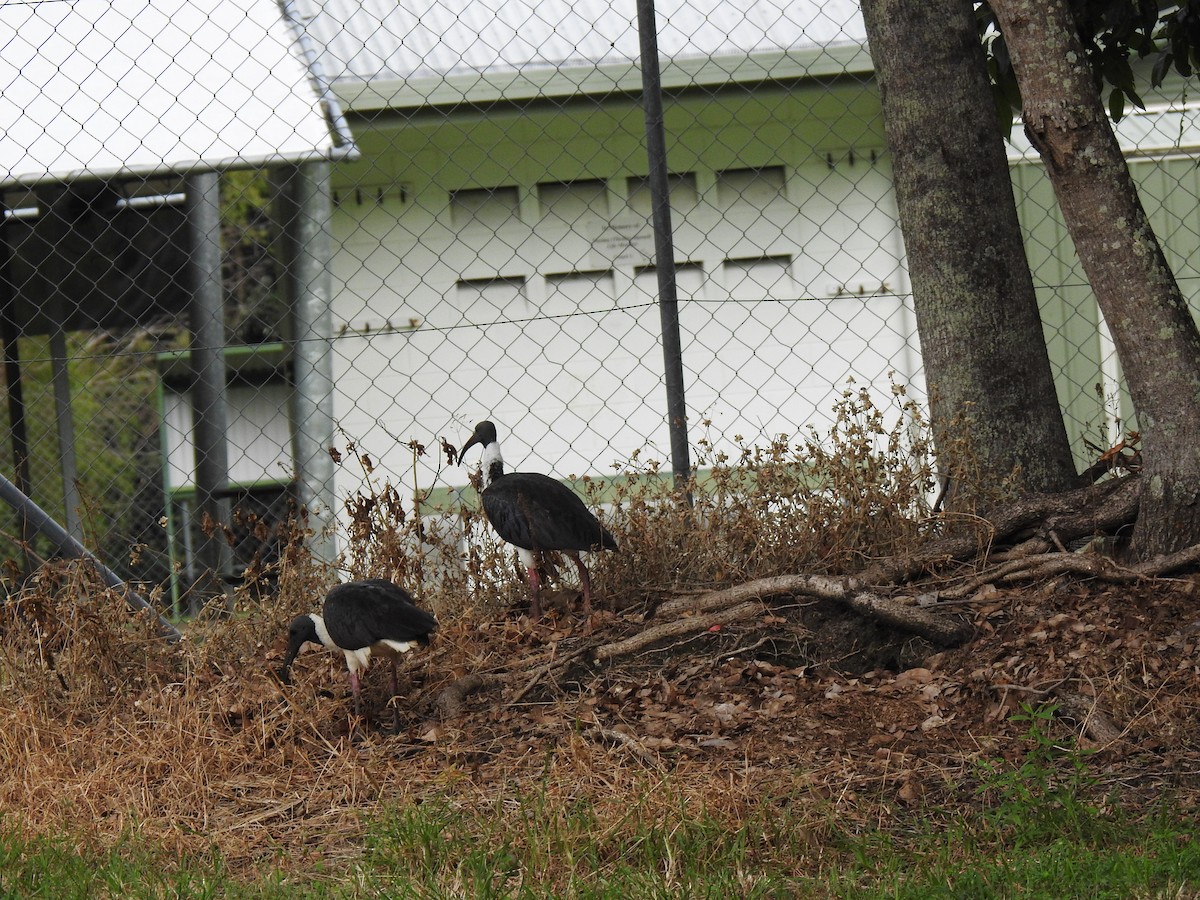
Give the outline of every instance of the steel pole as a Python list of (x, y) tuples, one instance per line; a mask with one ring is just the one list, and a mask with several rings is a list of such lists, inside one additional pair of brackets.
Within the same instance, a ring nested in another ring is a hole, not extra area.
[(655, 268), (658, 284), (668, 424), (674, 482), (677, 490), (684, 491), (691, 475), (678, 303), (669, 190), (667, 158), (657, 37), (656, 15), (653, 0), (637, 0), (645, 125), (648, 160), (648, 181), (651, 197), (655, 255)]
[(223, 532), (230, 523), (227, 392), (225, 358), (226, 334), (224, 316), (218, 175), (212, 173), (190, 175), (186, 181), (186, 208), (191, 247), (189, 257), (191, 297), (190, 312), (192, 339), (190, 358), (192, 369), (193, 442), (195, 457), (195, 481), (201, 530), (201, 560), (209, 583), (201, 588), (203, 595), (214, 596), (227, 593), (227, 582), (232, 573), (232, 550)]
[(182, 634), (150, 604), (106, 566), (14, 484), (4, 476), (0, 474), (0, 499), (7, 503), (30, 523), (32, 527), (47, 538), (62, 555), (87, 561), (93, 564), (106, 584), (122, 593), (128, 606), (135, 610), (149, 610), (156, 613), (160, 630), (165, 638), (171, 642), (181, 640)]
[(318, 162), (285, 169), (276, 176), (276, 218), (282, 234), (283, 283), (290, 308), (293, 385), (290, 402), (290, 418), (298, 505), (311, 533), (307, 543), (315, 558), (328, 563), (335, 562), (337, 549), (333, 530), (336, 505), (335, 484), (336, 469), (330, 452), (335, 440), (332, 322), (332, 281), (329, 267), (332, 245), (329, 224), (332, 209), (329, 162)]

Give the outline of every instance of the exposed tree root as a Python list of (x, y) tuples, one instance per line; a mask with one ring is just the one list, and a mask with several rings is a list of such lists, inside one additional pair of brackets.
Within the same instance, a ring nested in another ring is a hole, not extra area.
[(444, 718), (452, 717), (457, 714), (468, 696), (477, 692), (501, 684), (505, 679), (473, 673), (461, 677), (457, 679), (439, 693), (435, 701), (435, 705), (440, 715)]
[(1013, 559), (988, 568), (957, 585), (937, 592), (937, 600), (958, 600), (969, 596), (985, 585), (1011, 584), (1016, 582), (1045, 580), (1055, 576), (1070, 575), (1101, 579), (1117, 583), (1134, 581), (1146, 576), (1133, 568), (1123, 567), (1110, 558), (1098, 554), (1062, 552), (1040, 554), (1021, 559)]
[[(1134, 520), (1141, 486), (1136, 478), (1125, 478), (1061, 495), (1030, 497), (1015, 502), (989, 522), (990, 532), (956, 535), (937, 540), (905, 557), (877, 562), (856, 576), (843, 578), (811, 574), (774, 576), (715, 591), (674, 597), (658, 605), (640, 631), (614, 640), (602, 631), (568, 637), (547, 654), (499, 672), (465, 675), (441, 691), (435, 703), (442, 716), (454, 715), (472, 692), (499, 687), (512, 693), (505, 702), (518, 703), (540, 687), (556, 684), (576, 668), (607, 666), (698, 637), (727, 625), (771, 619), (788, 601), (831, 602), (863, 618), (945, 648), (963, 644), (972, 634), (968, 620), (948, 609), (970, 599), (982, 587), (1069, 576), (1128, 583), (1200, 563), (1200, 545), (1135, 565), (1123, 565), (1098, 553), (1067, 552), (1061, 548), (1080, 538), (1109, 533)], [(898, 587), (949, 563), (989, 557), (1000, 561), (919, 598), (896, 595)], [(1089, 736), (1102, 743), (1114, 741), (1120, 732), (1091, 705), (1086, 711), (1079, 695), (1062, 694), (1059, 698), (1065, 712), (1080, 720)], [(1000, 543), (1014, 544), (1020, 551), (991, 555), (990, 550)]]
[(1145, 577), (1159, 576), (1200, 564), (1200, 543), (1166, 555), (1145, 561), (1132, 567), (1132, 570)]
[(1105, 482), (1062, 494), (1034, 495), (1016, 500), (987, 520), (988, 528), (982, 540), (980, 532), (957, 534), (931, 542), (912, 554), (877, 562), (856, 577), (855, 582), (863, 586), (902, 583), (914, 580), (950, 562), (974, 559), (1000, 544), (1034, 539), (1042, 546), (1052, 546), (1101, 532), (1112, 532), (1124, 524), (1131, 523), (1136, 515), (1141, 489), (1140, 480), (1133, 475), (1122, 479)]

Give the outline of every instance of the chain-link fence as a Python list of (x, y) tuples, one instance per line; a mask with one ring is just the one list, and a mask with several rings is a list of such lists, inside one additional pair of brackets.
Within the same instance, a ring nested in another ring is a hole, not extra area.
[[(672, 424), (697, 453), (691, 463), (826, 424), (849, 379), (886, 399), (894, 382), (923, 397), (921, 359), (880, 111), (856, 2), (659, 0), (656, 15), (665, 157), (657, 159), (644, 103), (644, 39), (633, 4), (448, 0), (417, 11), (383, 0), (120, 0), (98, 7), (50, 0), (0, 6), (0, 109), (5, 109), (2, 318), (11, 449), (5, 477), (123, 572), (150, 583), (191, 582), (213, 565), (237, 573), (277, 552), (277, 525), (292, 501), (338, 509), (366, 474), (331, 462), (329, 447), (368, 454), (375, 477), (432, 500), (452, 500), (469, 479), (437, 450), (440, 437), (458, 445), (480, 418), (497, 421), (510, 465), (564, 475), (612, 475), (635, 455), (679, 463)], [(1012, 171), (1067, 425), (1080, 455), (1127, 412), (1111, 347), (1036, 158), (1014, 137)], [(1179, 84), (1119, 125), (1149, 212), (1187, 294), (1196, 295), (1197, 120)], [(655, 196), (667, 186), (674, 280), (656, 270)], [(205, 516), (231, 524), (237, 540), (225, 559), (204, 556)], [(17, 566), (23, 526), (16, 514), (4, 518)]]

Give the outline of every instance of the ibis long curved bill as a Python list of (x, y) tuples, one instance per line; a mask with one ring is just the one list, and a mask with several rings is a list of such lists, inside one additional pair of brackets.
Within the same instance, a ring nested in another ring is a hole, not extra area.
[[(281, 681), (289, 684), (292, 663), (305, 643), (314, 643), (345, 655), (357, 715), (361, 715), (361, 696), (360, 675), (369, 665), (373, 654), (389, 658), (391, 697), (397, 694), (396, 658), (420, 645), (427, 645), (437, 626), (436, 617), (415, 604), (407, 591), (385, 579), (370, 579), (339, 584), (327, 593), (321, 612), (298, 616), (290, 622), (287, 651), (278, 674)], [(395, 722), (398, 726), (398, 710), (393, 706)]]
[(478, 423), (460, 452), (460, 461), (467, 450), (477, 445), (482, 448), (482, 502), (487, 519), (500, 538), (517, 548), (518, 554), (528, 573), (531, 594), (530, 617), (536, 620), (542, 616), (539, 572), (543, 553), (562, 552), (572, 559), (579, 573), (585, 616), (591, 613), (591, 585), (589, 573), (579, 554), (586, 551), (617, 551), (617, 541), (587, 507), (579, 496), (562, 482), (541, 473), (505, 472), (496, 426), (487, 420)]

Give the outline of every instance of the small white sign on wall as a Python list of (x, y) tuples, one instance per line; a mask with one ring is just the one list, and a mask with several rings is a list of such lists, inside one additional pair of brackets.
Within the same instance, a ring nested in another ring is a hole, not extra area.
[(654, 237), (650, 222), (640, 221), (604, 223), (592, 244), (592, 261), (594, 265), (603, 268), (618, 266), (641, 266), (652, 264), (654, 260)]

